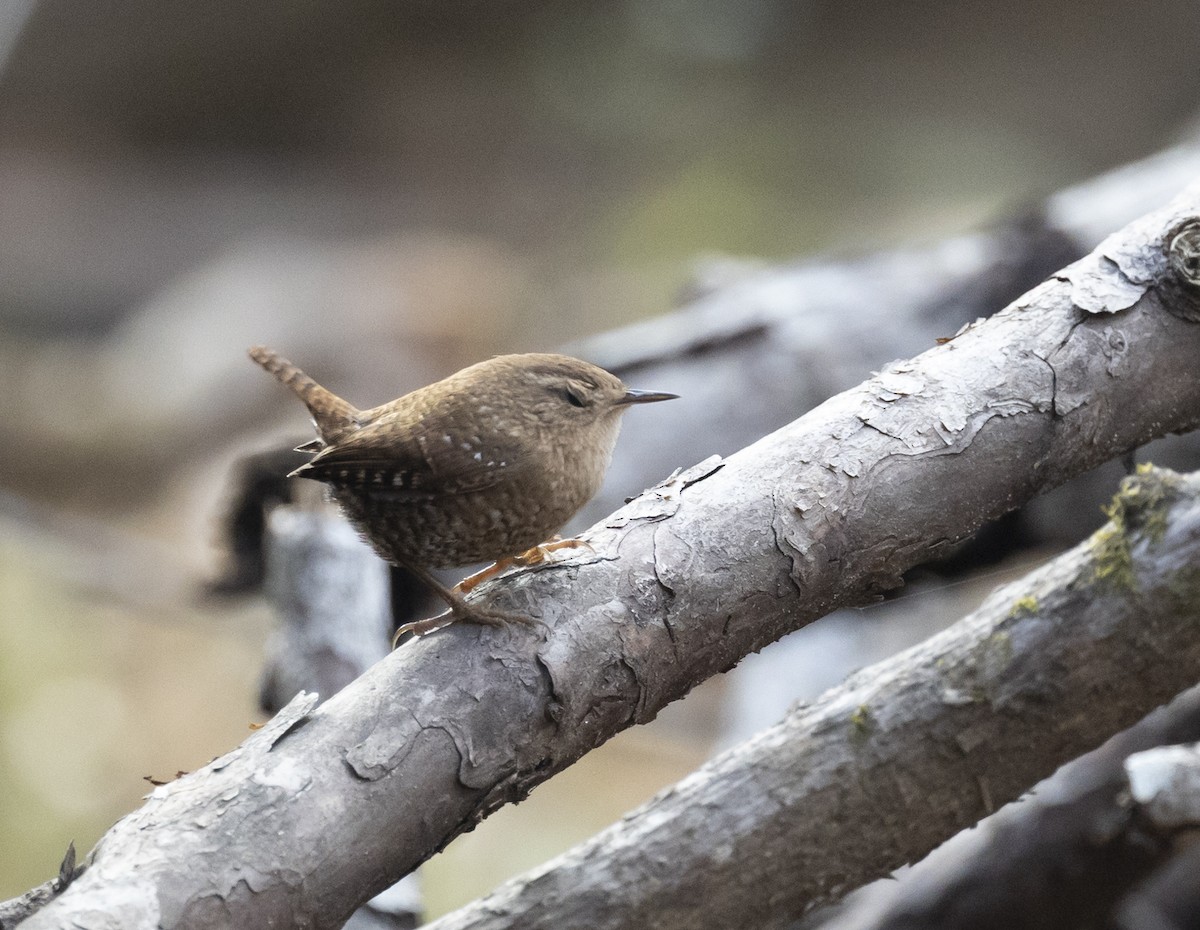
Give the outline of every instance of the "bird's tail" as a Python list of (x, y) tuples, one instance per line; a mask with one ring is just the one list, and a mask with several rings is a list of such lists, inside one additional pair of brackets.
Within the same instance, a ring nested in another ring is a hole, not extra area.
[(291, 362), (266, 347), (256, 346), (249, 350), (248, 356), (301, 398), (311, 413), (321, 438), (327, 442), (332, 442), (340, 435), (359, 426), (359, 411), (343, 399), (321, 386)]

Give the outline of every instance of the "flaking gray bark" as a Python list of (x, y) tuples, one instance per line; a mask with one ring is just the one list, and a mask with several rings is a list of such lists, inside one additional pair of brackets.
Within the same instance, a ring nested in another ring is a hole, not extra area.
[[(259, 704), (270, 714), (282, 709), (300, 690), (314, 691), (328, 698), (387, 654), (391, 631), (388, 568), (329, 503), (311, 502), (308, 506), (286, 505), (275, 507), (267, 517), (266, 587), (281, 622), (268, 643)], [(417, 875), (411, 873), (390, 890), (359, 907), (346, 925), (357, 930), (395, 930), (417, 926), (420, 914), (420, 890)]]
[[(602, 491), (571, 524), (581, 528), (606, 516), (634, 491), (653, 483), (682, 463), (731, 452), (778, 428), (893, 359), (917, 353), (968, 322), (989, 315), (1096, 246), (1106, 234), (1167, 201), (1200, 172), (1200, 147), (1177, 147), (1062, 191), (1016, 217), (930, 244), (853, 257), (828, 257), (767, 268), (694, 297), (680, 310), (578, 342), (564, 351), (600, 363), (636, 386), (668, 386), (682, 397), (663, 410), (647, 410), (624, 421), (619, 448)], [(1021, 532), (1001, 537), (1009, 543), (1072, 545), (1100, 524), (1099, 508), (1123, 472), (1116, 461), (1034, 501), (1026, 510)], [(250, 530), (261, 510), (256, 495), (273, 494), (300, 458), (280, 449), (276, 482), (264, 481), (271, 456), (264, 454), (242, 464), (228, 533), (237, 559), (222, 585), (235, 590), (253, 586), (261, 575), (261, 544)], [(1187, 471), (1200, 467), (1200, 437), (1171, 437), (1148, 451), (1150, 461)], [(399, 604), (427, 610), (419, 583), (398, 598)], [(403, 611), (397, 623), (420, 617)], [(286, 449), (309, 437), (299, 435)]]
[[(1171, 928), (1195, 923), (1142, 922), (1148, 912), (1165, 912), (1187, 902), (1195, 913), (1196, 893), (1161, 895), (1155, 887), (1183, 868), (1195, 881), (1196, 859), (1185, 850), (1191, 843), (1186, 834), (1200, 824), (1200, 769), (1195, 748), (1170, 745), (1200, 739), (1200, 687), (1195, 687), (1099, 748), (1064, 767), (1020, 800), (982, 822), (975, 830), (957, 836), (894, 882), (879, 883), (842, 916), (821, 925), (823, 930), (1065, 930), (1103, 926)], [(1196, 564), (1200, 563), (1200, 476), (1189, 477), (1185, 513), (1172, 506), (1167, 538), (1157, 545), (1143, 536), (1137, 578), (1142, 588), (1114, 605), (1131, 627), (1141, 621), (1129, 612), (1162, 594), (1180, 609), (1168, 618), (1168, 624), (1194, 622), (1198, 612)], [(1152, 669), (1156, 659), (1161, 610), (1150, 610), (1146, 619), (1153, 624), (1155, 644), (1152, 656), (1143, 647), (1135, 651), (1137, 666)], [(1154, 592), (1145, 590), (1149, 564), (1155, 565)], [(1183, 774), (1172, 785), (1170, 768)]]
[[(687, 930), (741, 926), (785, 928), (808, 911), (929, 852), (945, 839), (1026, 791), (1030, 785), (1195, 682), (1199, 658), (1200, 477), (1153, 471), (1126, 480), (1113, 511), (1117, 518), (1088, 541), (1021, 580), (998, 589), (979, 610), (926, 642), (867, 669), (696, 772), (596, 837), (430, 926), (434, 930), (612, 930), (629, 927)], [(887, 919), (856, 914), (837, 929), (1076, 927), (1108, 908), (1169, 851), (1164, 843), (1154, 850), (1118, 798), (1127, 785), (1121, 762), (1129, 753), (1168, 741), (1200, 738), (1200, 689), (1063, 771), (993, 823), (956, 838), (930, 876), (925, 863), (879, 892), (891, 902)]]
[(640, 497), (586, 534), (590, 547), (559, 563), (503, 578), (477, 589), (485, 603), (541, 617), (550, 630), (456, 626), (401, 649), (316, 710), (298, 702), (227, 757), (156, 791), (144, 807), (115, 825), (93, 852), (87, 873), (28, 922), (31, 930), (83, 922), (92, 927), (336, 927), (357, 906), (501, 805), (518, 798), (624, 727), (651, 719), (666, 704), (748, 653), (839, 606), (861, 603), (897, 583), (901, 574), (1037, 492), (1164, 433), (1192, 428), (1200, 417), (1200, 328), (1192, 321), (1199, 282), (1189, 264), (1171, 263), (1171, 243), (1195, 237), (1200, 191), (1192, 191), (1106, 240), (1103, 245), (999, 314), (910, 362), (898, 363), (732, 457), (692, 467)]
[[(620, 446), (603, 490), (581, 516), (578, 526), (588, 525), (616, 508), (632, 489), (644, 487), (684, 461), (697, 461), (713, 453), (727, 454), (776, 429), (894, 359), (912, 356), (971, 321), (993, 314), (1063, 266), (1090, 252), (1108, 234), (1167, 201), (1200, 174), (1200, 146), (1176, 147), (1062, 191), (1016, 217), (940, 241), (846, 258), (825, 258), (767, 268), (695, 298), (678, 311), (584, 340), (566, 349), (618, 373), (627, 383), (668, 389), (682, 396), (663, 414), (626, 419)], [(1074, 544), (1099, 525), (1098, 509), (1122, 473), (1117, 465), (1034, 503), (1026, 521), (1037, 537), (1065, 546)], [(1200, 466), (1200, 438), (1190, 437), (1150, 451), (1150, 461), (1189, 471)]]

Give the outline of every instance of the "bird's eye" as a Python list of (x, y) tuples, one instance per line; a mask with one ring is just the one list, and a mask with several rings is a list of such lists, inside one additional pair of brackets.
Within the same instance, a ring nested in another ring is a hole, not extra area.
[(582, 391), (578, 386), (569, 384), (565, 387), (564, 392), (565, 399), (573, 406), (579, 408), (583, 408), (587, 405), (587, 401)]

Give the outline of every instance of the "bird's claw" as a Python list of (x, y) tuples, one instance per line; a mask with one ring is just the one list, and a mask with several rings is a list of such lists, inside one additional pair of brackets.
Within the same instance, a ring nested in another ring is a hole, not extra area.
[(549, 625), (537, 618), (520, 614), (478, 607), (462, 602), (434, 617), (423, 620), (406, 623), (398, 627), (392, 639), (392, 649), (397, 648), (403, 638), (409, 634), (419, 637), (432, 633), (459, 622), (472, 623), (496, 628), (514, 625), (527, 626), (539, 626), (546, 630), (550, 629)]

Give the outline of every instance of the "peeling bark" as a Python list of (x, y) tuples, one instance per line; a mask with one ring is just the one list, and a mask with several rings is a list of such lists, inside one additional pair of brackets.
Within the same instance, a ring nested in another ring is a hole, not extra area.
[[(1194, 925), (1200, 899), (1195, 893), (1198, 859), (1190, 832), (1200, 825), (1200, 759), (1195, 746), (1169, 745), (1200, 739), (1200, 688), (1195, 687), (1101, 747), (1064, 767), (1020, 800), (982, 822), (977, 829), (955, 837), (894, 882), (873, 886), (852, 909), (821, 926), (825, 930), (1021, 930), (1088, 928), (1097, 926), (1179, 928)], [(1196, 622), (1196, 565), (1200, 560), (1200, 477), (1192, 475), (1184, 522), (1171, 517), (1170, 541), (1155, 545), (1143, 531), (1143, 557), (1153, 557), (1154, 548), (1166, 553), (1155, 559), (1162, 567), (1150, 598), (1163, 594), (1180, 609), (1167, 622)], [(1162, 626), (1158, 610), (1135, 620), (1155, 624), (1155, 646)], [(1142, 595), (1118, 607), (1124, 614), (1143, 604)], [(1140, 570), (1136, 576), (1144, 592), (1148, 580)]]
[[(1193, 683), (1200, 660), (1200, 598), (1194, 597), (1200, 553), (1200, 477), (1154, 470), (1126, 480), (1113, 511), (1117, 518), (1090, 540), (1026, 577), (997, 590), (980, 609), (926, 642), (868, 668), (702, 768), (587, 842), (431, 925), (429, 930), (610, 930), (627, 927), (690, 930), (738, 926), (787, 927), (812, 908), (925, 855), (945, 839), (1026, 791), (1030, 785)], [(1169, 845), (1141, 830), (1121, 796), (1128, 786), (1121, 762), (1132, 752), (1165, 742), (1200, 738), (1200, 688), (1095, 752), (1071, 764), (1012, 808), (957, 837), (902, 879), (874, 888), (871, 919), (858, 912), (836, 928), (1069, 927), (1105, 911), (1169, 852)], [(1129, 585), (1116, 589), (1105, 572), (1118, 537), (1129, 557)], [(879, 916), (880, 897), (889, 903), (886, 920)]]
[[(216, 763), (156, 791), (143, 808), (118, 823), (94, 850), (86, 874), (28, 922), (31, 930), (83, 922), (92, 927), (336, 927), (356, 907), (504, 803), (515, 800), (623, 728), (649, 719), (700, 681), (836, 607), (862, 603), (898, 583), (902, 572), (1038, 492), (1166, 432), (1192, 429), (1200, 418), (1200, 328), (1182, 317), (1198, 286), (1169, 263), (1171, 237), (1200, 211), (1200, 191), (1194, 190), (1105, 241), (1099, 250), (995, 316), (911, 361), (897, 364), (735, 455), (677, 474), (588, 531), (588, 554), (511, 574), (478, 587), (473, 596), (504, 611), (526, 611), (551, 629), (452, 627), (399, 650), (316, 710), (294, 701), (271, 726)], [(1113, 314), (1076, 307), (1072, 292), (1107, 293), (1116, 275), (1134, 282), (1142, 297)], [(869, 814), (901, 850), (905, 826), (884, 808)]]
[[(893, 359), (917, 353), (971, 321), (993, 313), (1096, 246), (1106, 234), (1167, 201), (1200, 173), (1200, 147), (1177, 147), (1053, 195), (1037, 207), (977, 230), (920, 247), (902, 248), (849, 258), (823, 258), (773, 267), (693, 297), (678, 311), (583, 340), (564, 349), (617, 372), (630, 384), (669, 385), (682, 396), (666, 411), (647, 410), (623, 423), (621, 442), (603, 489), (571, 525), (582, 529), (618, 508), (632, 490), (647, 486), (682, 463), (732, 452), (774, 430)], [(1101, 523), (1097, 510), (1123, 472), (1117, 465), (1072, 484), (1072, 490), (1037, 499), (1019, 534), (997, 534), (992, 540), (1015, 545), (1014, 535), (1071, 546)], [(283, 476), (295, 466), (294, 454), (280, 452), (285, 457), (274, 474), (247, 467), (228, 518), (230, 543), (237, 557), (222, 585), (239, 591), (254, 585), (262, 570), (261, 541), (253, 536), (253, 522), (262, 509), (252, 494), (279, 494)], [(1150, 452), (1150, 460), (1184, 471), (1200, 467), (1200, 442), (1175, 438)], [(407, 608), (428, 609), (420, 583), (397, 597), (397, 623), (420, 618)], [(264, 454), (254, 464), (268, 464)]]
[[(728, 454), (774, 430), (894, 359), (913, 355), (970, 322), (994, 313), (1064, 266), (1090, 252), (1106, 235), (1165, 203), (1200, 174), (1200, 147), (1180, 146), (1061, 191), (1030, 210), (982, 229), (929, 244), (846, 258), (798, 262), (768, 268), (693, 299), (681, 310), (583, 340), (566, 349), (618, 373), (628, 384), (667, 385), (680, 396), (669, 411), (653, 411), (623, 424), (621, 444), (603, 490), (584, 512), (579, 527), (599, 520), (619, 505), (631, 488), (643, 487), (683, 461), (696, 461), (712, 453)], [(1094, 514), (1122, 473), (1115, 467), (1086, 486), (1038, 502), (1027, 522), (1039, 535), (1072, 546), (1102, 522)], [(1152, 450), (1150, 460), (1185, 471), (1200, 467), (1200, 440), (1171, 444), (1169, 461), (1163, 449)]]

